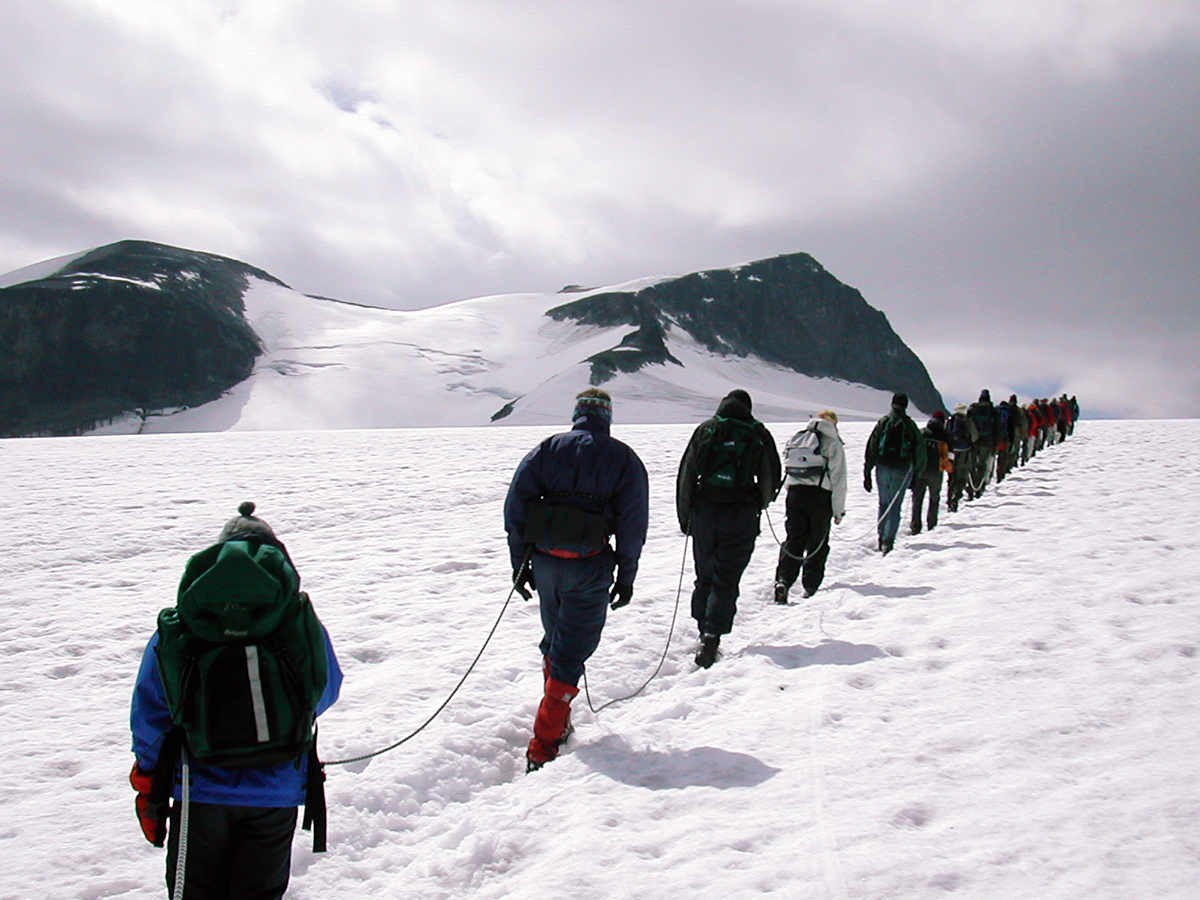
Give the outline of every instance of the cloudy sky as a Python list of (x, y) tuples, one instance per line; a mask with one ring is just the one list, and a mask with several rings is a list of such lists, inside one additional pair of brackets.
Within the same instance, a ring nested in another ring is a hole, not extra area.
[(882, 311), (928, 366), (948, 402), (971, 399), (985, 385), (995, 393), (1074, 392), (1092, 414), (1200, 417), (1200, 0), (421, 0), (2, 0), (0, 15), (0, 272), (113, 241), (138, 237), (231, 256), (262, 267), (300, 291), (411, 309), (484, 294), (555, 289), (720, 267), (805, 250)]

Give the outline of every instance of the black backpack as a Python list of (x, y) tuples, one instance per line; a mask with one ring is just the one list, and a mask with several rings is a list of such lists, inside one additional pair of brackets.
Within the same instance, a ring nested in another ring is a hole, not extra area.
[(947, 423), (947, 430), (949, 437), (950, 450), (956, 452), (963, 452), (970, 449), (971, 443), (968, 424), (964, 415), (953, 414)]
[(914, 442), (908, 420), (900, 416), (888, 416), (877, 439), (876, 450), (876, 461), (888, 465), (899, 466), (911, 463), (914, 457)]

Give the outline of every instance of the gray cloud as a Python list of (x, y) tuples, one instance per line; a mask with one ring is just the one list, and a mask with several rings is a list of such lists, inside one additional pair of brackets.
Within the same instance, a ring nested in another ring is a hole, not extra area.
[(1200, 300), (1200, 126), (1200, 0), (866, 0), (851, 5), (833, 0), (431, 0), (426, 4), (234, 1), (163, 4), (149, 0), (11, 0), (0, 11), (6, 53), (0, 56), (0, 271), (131, 236), (244, 258), (309, 293), (412, 308), (465, 297), (715, 267), (805, 249), (880, 308), (926, 361), (948, 400), (972, 398), (980, 386), (1032, 394), (1074, 389), (1092, 410), (1124, 415), (1200, 415)]

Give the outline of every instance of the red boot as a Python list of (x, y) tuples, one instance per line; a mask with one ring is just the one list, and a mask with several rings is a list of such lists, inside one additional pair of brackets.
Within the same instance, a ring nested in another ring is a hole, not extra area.
[(527, 751), (527, 771), (535, 771), (558, 755), (559, 748), (565, 741), (568, 732), (571, 700), (579, 693), (578, 687), (566, 684), (548, 676), (544, 695), (534, 723), (534, 735)]

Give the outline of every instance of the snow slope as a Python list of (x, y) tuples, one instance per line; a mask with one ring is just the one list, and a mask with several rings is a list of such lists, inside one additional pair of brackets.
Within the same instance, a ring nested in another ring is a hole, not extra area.
[[(588, 357), (616, 346), (632, 327), (583, 327), (545, 317), (546, 311), (587, 294), (511, 294), (467, 300), (418, 311), (383, 310), (305, 296), (276, 284), (253, 279), (245, 298), (247, 320), (266, 345), (252, 375), (217, 400), (191, 410), (168, 410), (144, 420), (134, 415), (96, 433), (296, 430), (485, 425), (511, 401), (520, 400), (515, 412), (499, 421), (505, 425), (558, 423), (570, 411), (574, 395), (589, 385)], [(713, 413), (719, 399), (736, 386), (751, 390), (759, 419), (806, 417), (827, 406), (849, 419), (873, 418), (887, 410), (890, 394), (863, 386), (807, 376), (757, 360), (713, 355), (684, 333), (674, 332), (669, 341), (670, 350), (683, 365), (654, 365), (632, 374), (622, 374), (603, 386), (616, 398), (618, 420), (626, 423), (697, 422)], [(643, 279), (594, 292), (641, 289), (657, 279)]]
[[(783, 608), (769, 602), (776, 549), (767, 524), (744, 580), (741, 610), (720, 662), (698, 672), (686, 599), (661, 674), (640, 697), (592, 714), (581, 697), (567, 755), (531, 776), (521, 763), (540, 689), (537, 606), (514, 600), (461, 694), (423, 734), (356, 771), (330, 769), (330, 852), (314, 858), (305, 834), (296, 838), (290, 898), (699, 898), (1036, 898), (1040, 900), (1194, 898), (1200, 878), (1200, 600), (1200, 421), (1081, 422), (1076, 434), (928, 533), (903, 537), (887, 559), (870, 550), (875, 497), (853, 489), (821, 593)], [(140, 838), (128, 784), (128, 702), (138, 660), (159, 608), (170, 604), (186, 556), (210, 542), (241, 500), (252, 498), (289, 546), (347, 670), (342, 701), (322, 719), (322, 754), (331, 760), (375, 749), (411, 732), (446, 697), (479, 648), (504, 604), (509, 567), (501, 525), (501, 504), (514, 464), (549, 429), (541, 427), (8, 440), (0, 443), (0, 483), (10, 528), (0, 572), (0, 898), (161, 898), (163, 854)], [(673, 473), (691, 426), (617, 426), (646, 462), (652, 478), (652, 527), (631, 607), (613, 613), (588, 675), (594, 706), (630, 693), (653, 672), (666, 643), (685, 555), (672, 510)], [(844, 426), (851, 460), (860, 460), (868, 425)], [(1151, 464), (1144, 457), (1147, 431), (1166, 452)], [(782, 499), (769, 512), (782, 533)], [(780, 442), (796, 424), (771, 426)]]

